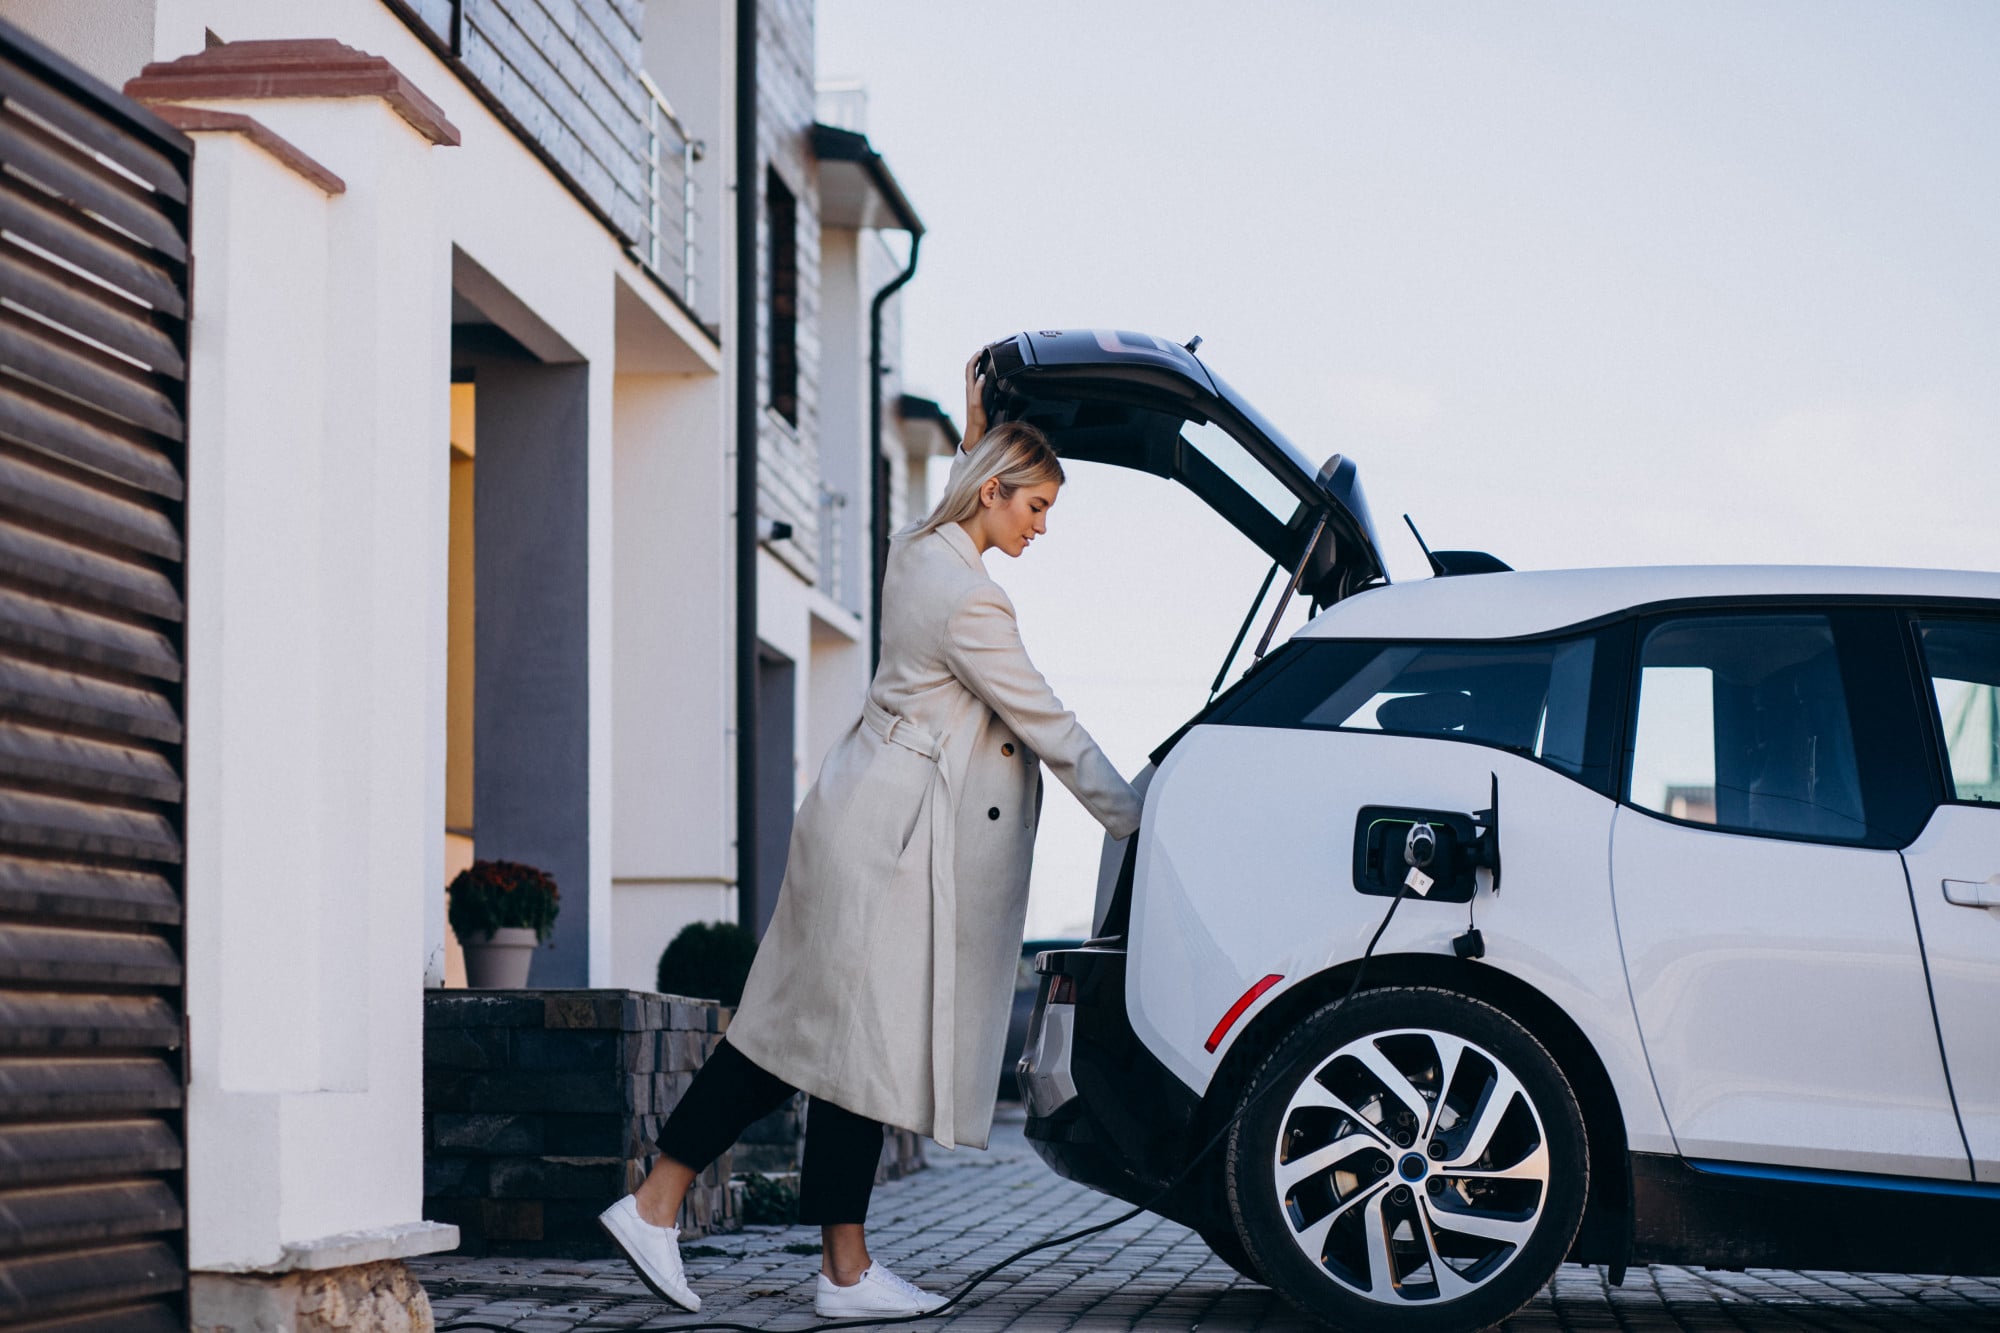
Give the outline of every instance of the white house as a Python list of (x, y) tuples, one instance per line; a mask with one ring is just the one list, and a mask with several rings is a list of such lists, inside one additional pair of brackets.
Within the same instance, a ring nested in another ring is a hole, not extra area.
[[(555, 874), (563, 909), (531, 985), (651, 988), (659, 950), (686, 921), (767, 914), (793, 802), (857, 704), (871, 666), (871, 543), (910, 506), (905, 476), (955, 439), (948, 420), (870, 366), (896, 365), (894, 280), (914, 264), (922, 224), (858, 125), (816, 125), (810, 0), (0, 0), (0, 146), (5, 324), (0, 373), (0, 539), (68, 543), (98, 583), (48, 574), (46, 597), (0, 601), (0, 739), (51, 757), (0, 766), (0, 888), (47, 951), (83, 930), (135, 961), (95, 975), (147, 1038), (92, 1037), (152, 1093), (91, 1101), (98, 1064), (50, 1057), (40, 1098), (0, 1098), (0, 1149), (78, 1142), (75, 1207), (123, 1222), (26, 1234), (8, 1319), (73, 1312), (106, 1328), (221, 1324), (288, 1307), (308, 1278), (392, 1314), (421, 1300), (398, 1261), (456, 1243), (421, 1210), (421, 989), (459, 980), (442, 887), (473, 856), (528, 861)], [(115, 726), (14, 702), (14, 671), (110, 693), (156, 677), (159, 718)], [(0, 1026), (26, 1047), (44, 1040), (32, 975), (0, 972)], [(150, 904), (102, 921), (76, 905), (114, 879)], [(119, 658), (40, 629), (61, 620), (137, 646)], [(64, 834), (74, 806), (131, 834)], [(0, 1178), (0, 1205), (24, 1207), (33, 1174)], [(132, 226), (165, 228), (144, 255)]]

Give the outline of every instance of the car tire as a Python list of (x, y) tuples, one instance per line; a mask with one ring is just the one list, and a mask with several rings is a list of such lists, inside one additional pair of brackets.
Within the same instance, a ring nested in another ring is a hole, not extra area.
[(1256, 1268), (1233, 1226), (1210, 1223), (1198, 1228), (1198, 1234), (1216, 1256), (1240, 1275), (1261, 1285), (1269, 1285)]
[(1587, 1135), (1573, 1091), (1555, 1060), (1523, 1026), (1489, 1004), (1448, 990), (1392, 986), (1323, 1007), (1300, 1023), (1271, 1051), (1248, 1085), (1228, 1137), (1225, 1173), (1230, 1211), (1253, 1268), (1306, 1314), (1355, 1333), (1468, 1333), (1497, 1323), (1536, 1295), (1562, 1261), (1576, 1236), (1588, 1191)]

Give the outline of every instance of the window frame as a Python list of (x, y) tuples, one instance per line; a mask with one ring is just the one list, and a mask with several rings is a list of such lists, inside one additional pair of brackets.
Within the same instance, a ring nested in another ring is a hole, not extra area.
[[(1635, 608), (1631, 616), (1633, 636), (1614, 790), (1619, 806), (1664, 823), (1715, 834), (1832, 846), (1901, 851), (1919, 835), (1938, 797), (1935, 743), (1925, 743), (1918, 687), (1928, 690), (1928, 681), (1914, 673), (1909, 635), (1898, 622), (1908, 614), (1876, 599), (1792, 598), (1680, 603), (1664, 607)], [(1641, 690), (1643, 638), (1665, 624), (1694, 619), (1756, 618), (1789, 615), (1822, 616), (1828, 624), (1840, 673), (1867, 831), (1859, 837), (1845, 838), (1686, 820), (1634, 803), (1630, 792)], [(1897, 772), (1925, 775), (1918, 792), (1894, 778)]]
[(1938, 608), (1908, 607), (1902, 612), (1904, 647), (1924, 719), (1923, 731), (1928, 769), (1934, 788), (1934, 808), (1949, 805), (2000, 811), (2000, 803), (1958, 797), (1950, 769), (1949, 750), (1931, 676), (1923, 653), (1920, 624), (1968, 624), (2000, 632), (2000, 607), (1984, 612), (1962, 608)]
[(767, 400), (765, 406), (795, 432), (800, 424), (798, 324), (800, 284), (798, 230), (798, 197), (773, 164), (766, 167), (765, 182), (766, 271), (765, 286)]
[[(1637, 706), (1637, 634), (1646, 623), (1665, 618), (1740, 612), (1744, 614), (1868, 612), (1888, 619), (1882, 628), (1894, 646), (1883, 645), (1870, 666), (1900, 677), (1903, 685), (1889, 697), (1902, 699), (1911, 743), (1918, 747), (1924, 781), (1912, 804), (1922, 814), (1906, 839), (1822, 844), (1900, 850), (1914, 840), (1938, 804), (1944, 803), (1944, 764), (1932, 702), (1914, 631), (1897, 631), (1895, 618), (1961, 618), (2000, 621), (2000, 601), (1947, 595), (1910, 597), (1875, 594), (1775, 594), (1667, 598), (1638, 604), (1555, 628), (1526, 635), (1471, 639), (1437, 636), (1363, 640), (1328, 636), (1289, 639), (1254, 665), (1152, 751), (1148, 758), (1157, 767), (1189, 733), (1206, 724), (1286, 728), (1282, 722), (1241, 718), (1268, 686), (1303, 659), (1303, 648), (1324, 643), (1467, 644), (1529, 643), (1601, 633), (1589, 726), (1608, 723), (1609, 762), (1601, 785), (1547, 764), (1543, 766), (1641, 814), (1702, 831), (1794, 841), (1819, 841), (1794, 835), (1738, 831), (1684, 821), (1632, 806), (1627, 798), (1632, 732)], [(1863, 768), (1864, 802), (1872, 802), (1879, 786)], [(1598, 717), (1601, 702), (1611, 710), (1608, 720)], [(1439, 737), (1461, 745), (1481, 742)], [(1487, 745), (1501, 753), (1517, 752)]]

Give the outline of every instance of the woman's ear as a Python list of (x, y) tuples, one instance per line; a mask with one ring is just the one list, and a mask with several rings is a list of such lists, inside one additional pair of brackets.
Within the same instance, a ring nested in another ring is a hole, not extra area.
[(997, 503), (999, 481), (997, 477), (987, 479), (980, 489), (979, 496), (982, 507), (991, 508)]

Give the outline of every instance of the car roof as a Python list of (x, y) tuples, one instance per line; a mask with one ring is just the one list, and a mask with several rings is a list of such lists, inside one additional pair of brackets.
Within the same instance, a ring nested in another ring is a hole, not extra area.
[(1649, 605), (1701, 599), (1816, 598), (1989, 600), (2000, 611), (2000, 573), (1865, 567), (1716, 565), (1525, 571), (1442, 577), (1371, 587), (1336, 603), (1299, 632), (1297, 637), (1341, 639), (1476, 639), (1520, 637), (1557, 630)]

